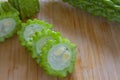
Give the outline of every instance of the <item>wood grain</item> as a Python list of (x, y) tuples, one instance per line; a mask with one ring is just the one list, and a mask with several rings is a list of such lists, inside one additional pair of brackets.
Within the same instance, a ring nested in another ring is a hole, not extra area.
[(62, 79), (57, 77), (54, 77), (46, 75), (42, 69), (36, 64), (35, 60), (34, 60), (30, 57), (29, 53), (25, 48), (20, 45), (18, 39), (16, 35), (13, 37), (7, 40), (3, 43), (0, 43), (0, 80), (120, 80), (120, 29), (120, 23), (117, 23), (109, 22), (103, 18), (99, 17), (95, 17), (81, 10), (74, 8), (71, 6), (62, 2), (61, 0), (41, 0), (41, 10), (39, 14), (38, 13), (38, 18), (50, 22), (48, 23), (52, 23), (55, 27), (54, 26), (55, 31), (59, 31), (65, 37), (69, 39), (74, 43), (77, 45), (77, 52), (78, 52), (76, 60), (75, 68), (73, 74), (68, 75), (67, 77)]

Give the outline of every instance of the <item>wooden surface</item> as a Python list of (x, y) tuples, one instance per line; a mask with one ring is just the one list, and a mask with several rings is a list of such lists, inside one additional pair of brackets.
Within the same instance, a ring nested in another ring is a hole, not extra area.
[(114, 23), (106, 21), (104, 18), (91, 16), (91, 15), (81, 10), (76, 9), (69, 5), (64, 3), (59, 0), (41, 0), (41, 11), (39, 15), (38, 13), (38, 18), (49, 22), (50, 23), (52, 23), (55, 27), (54, 26), (55, 31), (60, 31), (63, 36), (69, 39), (74, 43), (77, 45), (77, 52), (78, 52), (76, 60), (75, 68), (73, 74), (69, 75), (65, 78), (63, 79), (46, 75), (42, 69), (36, 64), (35, 60), (32, 59), (25, 48), (23, 47), (19, 44), (17, 36), (15, 36), (7, 40), (3, 43), (0, 43), (0, 80), (120, 80), (120, 23)]

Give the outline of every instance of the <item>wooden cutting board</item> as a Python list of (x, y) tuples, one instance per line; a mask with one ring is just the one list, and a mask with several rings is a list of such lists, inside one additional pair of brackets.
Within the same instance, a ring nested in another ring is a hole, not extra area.
[(62, 2), (61, 0), (41, 0), (41, 10), (39, 14), (38, 13), (38, 18), (50, 22), (48, 23), (52, 23), (55, 27), (54, 26), (55, 31), (59, 31), (65, 37), (69, 39), (74, 43), (77, 45), (77, 55), (75, 67), (73, 74), (68, 75), (66, 78), (59, 78), (46, 75), (44, 71), (37, 65), (34, 59), (32, 59), (27, 50), (19, 44), (18, 38), (16, 35), (13, 37), (7, 40), (3, 43), (0, 43), (0, 80), (120, 80), (120, 23), (115, 23), (109, 22), (103, 18), (93, 16), (81, 10), (74, 8), (71, 6)]

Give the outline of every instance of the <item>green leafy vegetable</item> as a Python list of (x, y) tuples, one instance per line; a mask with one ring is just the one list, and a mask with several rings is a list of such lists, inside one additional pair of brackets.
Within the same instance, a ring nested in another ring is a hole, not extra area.
[(0, 42), (2, 42), (7, 38), (11, 37), (16, 31), (20, 25), (21, 22), (19, 18), (19, 14), (17, 10), (12, 7), (8, 2), (1, 2), (0, 5)]
[(102, 16), (106, 18), (111, 21), (113, 21), (120, 22), (120, 0), (62, 0), (66, 2), (67, 2), (72, 5), (81, 9), (83, 9), (88, 12), (94, 15), (98, 16)]

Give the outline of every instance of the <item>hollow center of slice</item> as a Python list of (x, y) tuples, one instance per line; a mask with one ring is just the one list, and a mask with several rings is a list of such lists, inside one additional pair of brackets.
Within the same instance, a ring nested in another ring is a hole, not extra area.
[(58, 70), (62, 70), (69, 66), (71, 58), (71, 52), (69, 48), (64, 44), (59, 44), (53, 47), (52, 48), (49, 52), (48, 55), (48, 62), (53, 69)]
[(0, 37), (3, 37), (7, 35), (14, 30), (16, 25), (16, 21), (12, 18), (6, 18), (1, 20), (0, 21)]
[(37, 24), (31, 24), (27, 26), (26, 27), (24, 33), (24, 39), (27, 41), (29, 41), (31, 38), (35, 33), (36, 32), (37, 32), (42, 30), (42, 26), (41, 26)]

